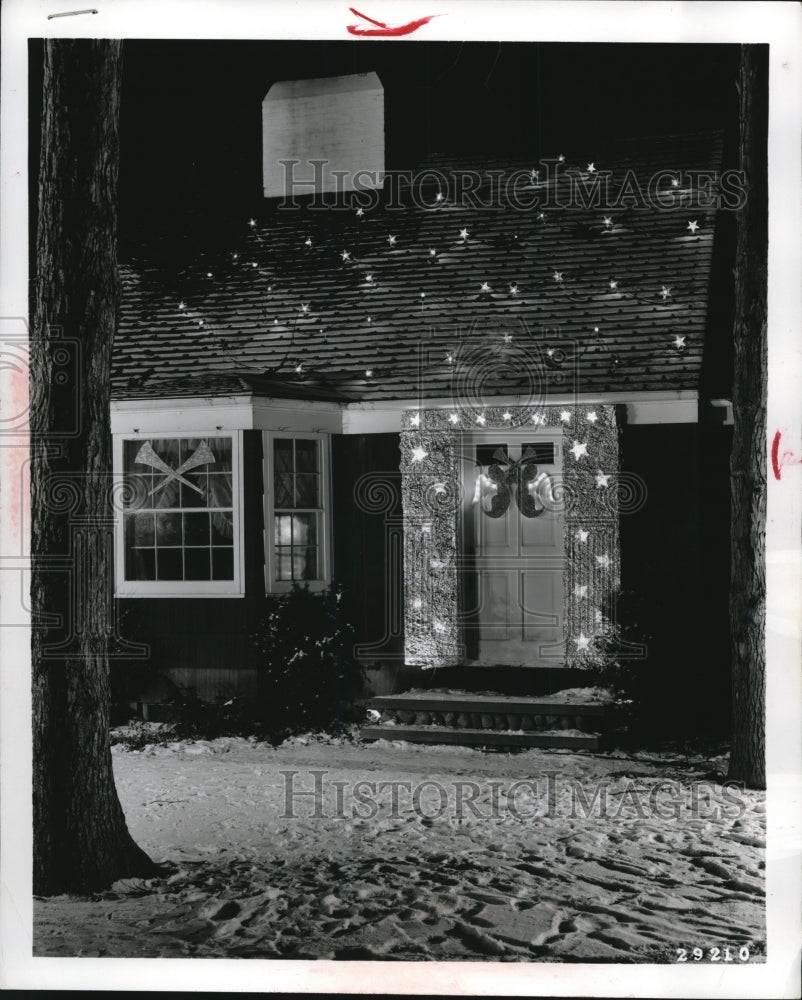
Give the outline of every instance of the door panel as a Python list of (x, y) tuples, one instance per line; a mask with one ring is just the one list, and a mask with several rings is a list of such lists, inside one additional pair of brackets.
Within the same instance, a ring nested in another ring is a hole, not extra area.
[[(532, 443), (532, 432), (528, 430), (526, 440), (498, 431), (477, 435), (463, 442), (463, 546), (464, 590), (467, 600), (465, 624), (470, 659), (477, 663), (531, 666), (554, 666), (562, 663), (562, 642), (564, 537), (563, 513), (550, 495), (549, 484), (540, 477), (536, 494), (538, 513), (530, 518), (520, 511), (517, 491), (527, 488), (526, 479), (517, 476), (522, 456), (535, 454), (536, 471), (553, 478), (561, 472), (562, 435), (551, 433)], [(490, 516), (490, 501), (499, 474), (506, 475), (510, 493), (508, 506), (500, 516)]]

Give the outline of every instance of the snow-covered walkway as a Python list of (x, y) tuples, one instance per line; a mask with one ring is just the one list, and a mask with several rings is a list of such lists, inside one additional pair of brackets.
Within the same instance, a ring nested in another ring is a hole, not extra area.
[(530, 750), (512, 754), (463, 748), (296, 738), (276, 748), (236, 738), (114, 752), (118, 788), (132, 834), (154, 859), (173, 862), (178, 870), (166, 879), (124, 882), (92, 900), (63, 897), (36, 902), (34, 951), (40, 955), (171, 956), (440, 960), (677, 961), (679, 948), (721, 949), (720, 960), (755, 959), (764, 951), (763, 851), (765, 819), (762, 793), (727, 790), (714, 778), (726, 762), (669, 755)]

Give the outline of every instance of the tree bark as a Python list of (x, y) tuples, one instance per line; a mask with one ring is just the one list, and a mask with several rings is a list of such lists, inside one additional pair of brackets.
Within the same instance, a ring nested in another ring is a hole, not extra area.
[(753, 788), (765, 788), (765, 581), (767, 344), (767, 161), (768, 79), (766, 46), (742, 45), (739, 78), (740, 115), (740, 168), (746, 176), (747, 200), (736, 216), (733, 413), (734, 429), (731, 459), (731, 581), (730, 604), (733, 712), (729, 777)]
[[(118, 130), (122, 43), (112, 40), (49, 40), (44, 42), (44, 79), (34, 295), (35, 303), (30, 365), (33, 730), (34, 892), (42, 895), (96, 890), (124, 876), (153, 874), (157, 869), (129, 835), (114, 783), (109, 740), (109, 645), (112, 604), (111, 581), (110, 368), (119, 297), (116, 263), (116, 190), (119, 155)], [(75, 355), (73, 384), (64, 385), (65, 357)]]

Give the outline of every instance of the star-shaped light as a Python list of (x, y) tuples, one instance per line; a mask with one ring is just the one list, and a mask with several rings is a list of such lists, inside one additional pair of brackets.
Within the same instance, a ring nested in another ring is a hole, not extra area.
[(545, 212), (542, 211), (538, 213), (537, 218), (540, 221), (544, 221), (546, 217)]
[(420, 293), (420, 297), (421, 299), (425, 299), (426, 295), (426, 293), (422, 291)]
[(454, 360), (454, 356), (451, 352), (446, 355), (446, 362), (449, 364), (453, 364), (455, 359)]
[(372, 273), (370, 273), (366, 275), (366, 281), (367, 283), (372, 284), (374, 279)]
[(518, 286), (515, 284), (513, 284), (509, 286), (509, 291), (511, 295), (516, 296), (518, 293)]
[(588, 585), (575, 585), (574, 590), (574, 594), (581, 599), (586, 597), (588, 592)]
[(555, 282), (560, 283), (563, 281), (563, 273), (555, 270), (553, 273), (553, 275)]
[(179, 302), (178, 307), (179, 310), (183, 310), (187, 307), (186, 306), (185, 302), (183, 300)]
[(212, 272), (208, 272), (207, 271), (206, 276), (210, 280), (213, 276)]
[(451, 413), (448, 418), (451, 423), (456, 425), (458, 423), (459, 419), (458, 415), (455, 413)]
[(695, 233), (699, 226), (698, 222), (695, 220), (690, 220), (686, 228), (692, 233)]
[(302, 315), (303, 314), (308, 314), (309, 310), (310, 307), (308, 303), (302, 303), (300, 308), (301, 308)]
[(589, 534), (588, 530), (578, 529), (575, 535), (576, 539), (582, 544), (584, 544), (588, 541)]
[(397, 240), (397, 236), (393, 235), (388, 235), (387, 241), (390, 246), (394, 246), (395, 245)]
[(674, 344), (675, 348), (680, 349), (684, 348), (686, 339), (685, 335), (676, 335), (674, 339)]
[(417, 446), (412, 449), (412, 457), (413, 461), (418, 462), (422, 461), (429, 455), (422, 446)]
[(429, 251), (429, 256), (432, 257), (436, 257), (436, 251), (434, 248), (430, 248)]
[(341, 253), (341, 258), (344, 262), (350, 260), (351, 255), (350, 252), (344, 249)]
[(438, 203), (439, 202), (443, 200), (443, 196), (442, 192), (438, 191), (436, 194), (435, 199)]
[(410, 422), (411, 426), (415, 427), (419, 427), (421, 418), (420, 413), (416, 413), (411, 417)]
[(558, 162), (562, 163), (563, 162), (565, 161), (565, 156), (562, 154), (561, 153), (558, 157)]
[(598, 555), (595, 557), (597, 564), (603, 568), (607, 569), (611, 564), (611, 560), (609, 555), (605, 553), (606, 554)]
[(608, 487), (609, 485), (610, 474), (603, 474), (600, 469), (595, 476), (595, 480), (597, 487), (601, 488)]
[(585, 633), (580, 633), (580, 635), (574, 639), (576, 646), (578, 651), (583, 651), (587, 650), (590, 644), (590, 639), (583, 634)]
[(481, 425), (484, 426), (486, 423), (486, 418), (484, 414), (479, 414), (476, 418), (476, 422)]
[(358, 218), (364, 216), (364, 209), (360, 207), (356, 210), (356, 214)]
[(505, 332), (503, 335), (503, 340), (505, 344), (509, 344), (513, 341), (513, 336), (509, 332)]
[(488, 282), (484, 281), (481, 285), (481, 292), (486, 293), (490, 292), (490, 287)]
[(598, 171), (597, 170), (597, 169), (594, 162), (592, 162), (588, 164), (586, 169), (588, 173), (593, 174)]
[(248, 220), (248, 226), (252, 228), (256, 226), (256, 220), (252, 218)]
[(464, 228), (460, 230), (459, 234), (460, 238), (464, 241), (468, 239), (468, 232), (467, 228)]
[(232, 254), (232, 258), (233, 260), (237, 260), (239, 258), (239, 254), (235, 252), (235, 253)]
[(587, 443), (580, 443), (575, 441), (571, 449), (570, 450), (574, 456), (575, 460), (579, 460), (582, 456), (587, 456)]
[(661, 296), (664, 301), (671, 296), (671, 288), (667, 286), (662, 286), (660, 293)]
[(504, 421), (510, 421), (512, 416), (510, 412), (509, 411), (505, 411), (502, 416)]
[(258, 266), (257, 262), (251, 262), (251, 267), (253, 268), (257, 268)]
[(538, 413), (533, 413), (531, 418), (533, 423), (543, 425), (546, 423), (546, 418), (544, 414)]
[(312, 247), (313, 243), (311, 237), (307, 237), (307, 239), (303, 242), (305, 242), (305, 246), (310, 247)]
[(366, 369), (365, 372), (365, 376), (368, 378), (372, 378), (373, 374), (373, 370), (371, 369)]
[(294, 371), (298, 374), (302, 373), (303, 369), (303, 365), (299, 362), (295, 367)]
[(366, 319), (367, 324), (372, 324), (372, 320), (371, 316), (367, 316)]
[(609, 286), (611, 290), (616, 290), (618, 287), (618, 281), (612, 278), (609, 282)]
[(531, 169), (530, 174), (530, 176), (533, 181), (537, 181), (539, 177), (539, 171), (534, 169)]
[(589, 411), (586, 415), (585, 419), (590, 423), (595, 424), (598, 419), (597, 413), (594, 411)]
[(678, 178), (674, 177), (672, 177), (671, 183), (673, 188), (674, 187), (678, 187), (680, 182)]
[(608, 227), (611, 227), (613, 223), (611, 217), (604, 216), (603, 221), (604, 225)]
[(572, 417), (571, 412), (567, 410), (563, 410), (560, 414), (560, 418), (563, 423), (567, 423), (571, 421)]
[(205, 325), (204, 324), (204, 320), (203, 319), (199, 319), (198, 321), (198, 325), (201, 326)]

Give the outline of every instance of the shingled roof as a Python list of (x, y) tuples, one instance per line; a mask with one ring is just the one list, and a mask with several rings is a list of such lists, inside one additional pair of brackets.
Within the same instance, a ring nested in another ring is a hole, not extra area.
[[(611, 161), (593, 163), (567, 156), (547, 181), (542, 163), (430, 160), (427, 186), (401, 192), (402, 208), (385, 203), (361, 212), (340, 206), (286, 208), (267, 202), (259, 219), (242, 220), (241, 241), (234, 249), (196, 250), (174, 269), (155, 267), (145, 256), (124, 265), (121, 319), (114, 349), (113, 393), (116, 398), (217, 395), (241, 392), (299, 399), (376, 400), (453, 397), (454, 391), (487, 395), (537, 391), (543, 393), (695, 390), (698, 386), (708, 312), (715, 210), (698, 206), (688, 183), (688, 170), (720, 170), (721, 136), (707, 134), (619, 143)], [(578, 184), (589, 190), (599, 171), (608, 171), (612, 199), (634, 175), (644, 194), (657, 171), (676, 171), (679, 184), (664, 176), (657, 186), (664, 206), (634, 204), (632, 198), (610, 207), (569, 204)], [(457, 169), (478, 171), (486, 180), (477, 196), (492, 207), (474, 207), (440, 184), (434, 170), (449, 179)], [(519, 197), (540, 201), (525, 210), (491, 193), (515, 173)]]

